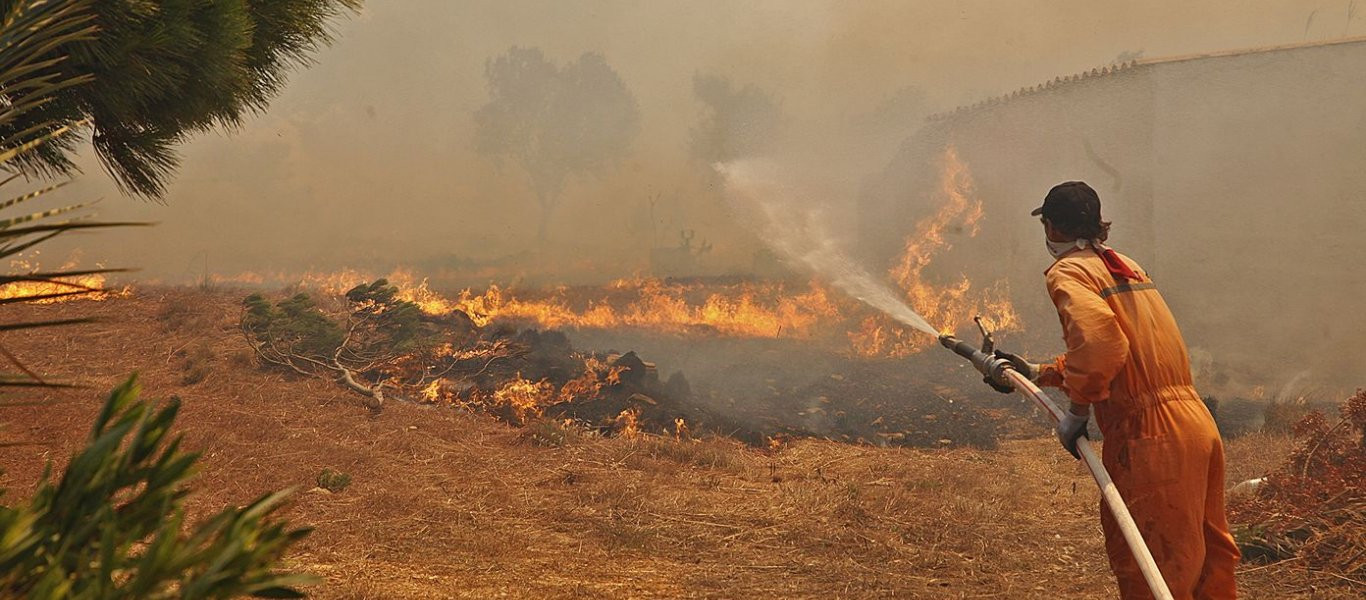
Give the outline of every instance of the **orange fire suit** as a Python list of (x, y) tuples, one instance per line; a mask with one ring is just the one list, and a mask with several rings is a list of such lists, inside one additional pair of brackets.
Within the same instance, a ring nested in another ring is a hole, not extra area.
[[(1234, 568), (1241, 557), (1227, 525), (1224, 500), (1224, 458), (1222, 442), (1210, 414), (1194, 388), (1187, 350), (1172, 314), (1148, 275), (1130, 258), (1117, 256), (1137, 274), (1137, 280), (1116, 279), (1093, 249), (1079, 249), (1063, 256), (1046, 272), (1047, 289), (1059, 313), (1068, 352), (1041, 369), (1040, 382), (1059, 384), (1073, 402), (1091, 405), (1103, 437), (1102, 461), (1114, 481), (1176, 600), (1236, 598)], [(1102, 507), (1101, 513), (1107, 553), (1123, 599), (1138, 599), (1152, 596), (1109, 510)]]

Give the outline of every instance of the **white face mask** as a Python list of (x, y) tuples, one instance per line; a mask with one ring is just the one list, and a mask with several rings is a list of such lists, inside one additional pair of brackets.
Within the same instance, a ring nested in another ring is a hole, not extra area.
[(1075, 249), (1083, 249), (1089, 246), (1089, 240), (1082, 239), (1066, 242), (1056, 242), (1045, 238), (1046, 245), (1051, 255), (1056, 259), (1060, 258)]

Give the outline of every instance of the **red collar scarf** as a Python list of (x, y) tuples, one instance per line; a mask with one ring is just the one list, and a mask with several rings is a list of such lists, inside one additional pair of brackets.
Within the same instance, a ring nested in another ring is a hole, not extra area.
[(1133, 281), (1141, 279), (1118, 255), (1114, 250), (1093, 241), (1090, 245), (1092, 248), (1102, 260), (1110, 274), (1118, 280)]

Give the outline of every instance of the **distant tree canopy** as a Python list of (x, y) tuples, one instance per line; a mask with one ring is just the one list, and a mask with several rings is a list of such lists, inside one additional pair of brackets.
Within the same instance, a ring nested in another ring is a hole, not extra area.
[[(330, 41), (329, 20), (345, 12), (358, 9), (362, 0), (101, 0), (87, 2), (98, 30), (93, 39), (75, 39), (44, 51), (67, 59), (46, 68), (53, 81), (93, 75), (93, 83), (60, 90), (49, 103), (0, 125), (0, 138), (9, 138), (26, 132), (88, 120), (93, 130), (91, 138), (101, 162), (125, 191), (153, 199), (161, 196), (180, 159), (173, 148), (191, 134), (239, 124), (248, 113), (263, 110), (283, 86), (288, 69), (307, 63), (312, 52)], [(47, 176), (71, 173), (75, 168), (71, 158), (79, 137), (67, 136), (45, 145), (19, 161), (24, 171)], [(34, 0), (0, 0), (0, 15), (8, 16)]]
[(694, 157), (707, 163), (724, 162), (761, 153), (772, 148), (778, 141), (783, 119), (780, 103), (770, 94), (752, 85), (738, 87), (725, 77), (698, 74), (694, 77), (693, 86), (694, 94), (705, 106), (701, 121), (692, 129), (690, 149)]
[(475, 113), (477, 151), (495, 160), (509, 159), (526, 171), (541, 211), (539, 239), (545, 241), (549, 223), (568, 176), (598, 173), (626, 155), (641, 126), (636, 99), (600, 53), (586, 53), (562, 67), (548, 61), (540, 49), (513, 47), (505, 54), (487, 61), (485, 72), (491, 100)]

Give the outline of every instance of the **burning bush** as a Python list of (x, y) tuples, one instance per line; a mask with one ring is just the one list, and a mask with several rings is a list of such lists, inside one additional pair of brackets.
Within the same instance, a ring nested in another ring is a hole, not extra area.
[(469, 316), (463, 309), (426, 310), (410, 290), (381, 280), (352, 287), (339, 305), (326, 296), (295, 295), (272, 301), (258, 294), (245, 299), (241, 328), (262, 364), (308, 376), (334, 379), (361, 394), (368, 406), (378, 410), (387, 398), (452, 406), (491, 415), (513, 426), (566, 420), (587, 431), (628, 435), (638, 431), (672, 435), (722, 433), (755, 445), (778, 433), (793, 437), (816, 436), (844, 442), (899, 446), (993, 446), (1019, 408), (1016, 398), (967, 397), (948, 387), (931, 385), (945, 375), (935, 363), (860, 358), (816, 349), (796, 354), (779, 339), (728, 349), (717, 373), (708, 370), (697, 392), (680, 372), (662, 378), (656, 365), (631, 352), (585, 352), (576, 350), (562, 331), (518, 327), (518, 321)]
[(245, 299), (240, 329), (263, 364), (308, 376), (336, 379), (366, 398), (366, 406), (378, 410), (388, 396), (417, 402), (452, 405), (490, 414), (505, 422), (519, 426), (545, 419), (569, 420), (586, 427), (613, 432), (633, 432), (639, 429), (664, 433), (722, 422), (688, 402), (686, 381), (679, 375), (661, 383), (654, 366), (633, 353), (587, 354), (577, 352), (561, 332), (478, 325), (460, 310), (434, 316), (401, 297), (398, 289), (382, 279), (351, 288), (341, 310), (328, 311), (306, 293), (272, 302), (257, 293)]
[(1360, 390), (1341, 405), (1339, 418), (1334, 423), (1321, 412), (1315, 411), (1302, 418), (1293, 430), (1300, 444), (1282, 467), (1267, 478), (1255, 496), (1231, 504), (1230, 511), (1236, 521), (1245, 524), (1237, 533), (1246, 557), (1251, 560), (1274, 561), (1299, 556), (1310, 567), (1336, 571), (1354, 577), (1366, 576), (1366, 390)]
[(351, 389), (367, 397), (366, 404), (374, 410), (383, 405), (385, 386), (404, 391), (419, 390), (446, 375), (475, 373), (495, 361), (515, 356), (517, 350), (504, 343), (492, 343), (476, 339), (476, 327), (453, 316), (437, 318), (424, 314), (414, 303), (397, 299), (397, 289), (382, 279), (357, 286), (346, 293), (345, 314), (329, 315), (307, 294), (301, 293), (273, 304), (259, 293), (246, 297), (240, 325), (244, 335), (262, 362), (291, 370), (302, 375), (336, 378)]

